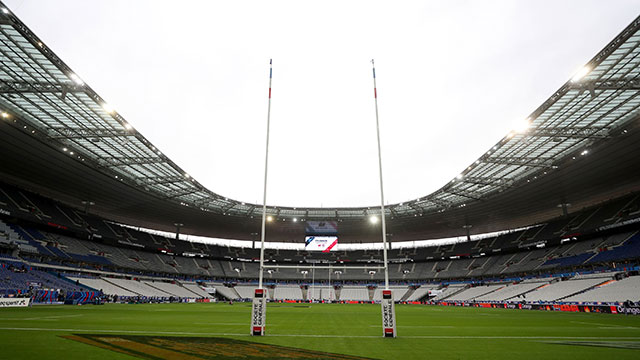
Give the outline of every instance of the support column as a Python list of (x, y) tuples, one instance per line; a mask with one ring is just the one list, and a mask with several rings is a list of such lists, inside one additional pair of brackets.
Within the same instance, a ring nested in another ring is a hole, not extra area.
[(472, 225), (467, 225), (469, 224), (463, 226), (463, 227), (466, 231), (466, 233), (467, 241), (471, 241), (470, 236), (470, 230), (472, 227)]
[(183, 223), (174, 223), (174, 226), (176, 226), (176, 233), (175, 240), (177, 241), (179, 240), (181, 227), (185, 226), (184, 225)]
[(568, 211), (568, 207), (572, 206), (571, 205), (571, 204), (563, 200), (559, 205), (558, 203), (558, 207), (562, 209), (562, 214), (563, 216), (567, 216), (569, 215)]

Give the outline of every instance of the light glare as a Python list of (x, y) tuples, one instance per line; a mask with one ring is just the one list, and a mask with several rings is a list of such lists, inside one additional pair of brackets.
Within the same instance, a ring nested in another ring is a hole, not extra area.
[(83, 85), (84, 83), (77, 75), (72, 73), (71, 75), (70, 73), (70, 78), (78, 85)]
[(573, 82), (577, 82), (581, 80), (583, 78), (591, 71), (590, 67), (586, 66), (583, 66), (575, 72), (573, 76), (571, 81)]
[(102, 106), (105, 111), (109, 113), (113, 113), (114, 111), (114, 110), (108, 103), (104, 103)]
[(531, 125), (530, 118), (529, 120), (528, 118), (523, 121), (516, 123), (513, 129), (516, 133), (523, 133), (527, 131), (530, 127)]

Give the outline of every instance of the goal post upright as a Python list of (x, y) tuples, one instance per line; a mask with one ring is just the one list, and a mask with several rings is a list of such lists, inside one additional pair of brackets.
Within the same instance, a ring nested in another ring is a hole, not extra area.
[(384, 194), (382, 164), (380, 133), (378, 105), (375, 65), (374, 59), (371, 60), (373, 73), (374, 96), (375, 108), (378, 156), (379, 172), (380, 197), (381, 203), (381, 222), (383, 246), (384, 275), (385, 285), (383, 292), (383, 297), (381, 303), (382, 311), (383, 333), (383, 337), (391, 337), (395, 338), (397, 336), (395, 316), (395, 305), (392, 292), (389, 288), (388, 259), (387, 252), (386, 223), (386, 218), (384, 200)]
[(261, 231), (260, 254), (259, 281), (259, 286), (255, 291), (252, 306), (252, 313), (250, 334), (254, 336), (263, 336), (265, 333), (266, 311), (266, 302), (267, 294), (263, 287), (264, 259), (264, 248), (266, 228), (266, 222), (267, 218), (266, 211), (268, 168), (269, 143), (270, 127), (271, 94), (272, 76), (272, 59), (270, 59), (268, 106), (266, 137), (265, 165), (264, 174), (263, 201)]
[(264, 176), (263, 199), (263, 203), (261, 227), (261, 239), (260, 258), (259, 281), (259, 288), (262, 289), (263, 285), (263, 276), (264, 254), (264, 247), (266, 228), (266, 217), (267, 219), (266, 210), (268, 167), (269, 144), (270, 134), (270, 121), (271, 99), (272, 73), (272, 61), (270, 58), (269, 86), (268, 101), (268, 111), (267, 118), (266, 139), (265, 162)]

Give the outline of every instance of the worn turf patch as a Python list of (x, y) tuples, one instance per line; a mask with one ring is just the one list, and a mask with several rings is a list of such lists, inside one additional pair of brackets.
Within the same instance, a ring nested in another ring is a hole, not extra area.
[(75, 334), (62, 337), (98, 347), (122, 353), (143, 359), (181, 359), (190, 360), (213, 359), (344, 359), (355, 360), (367, 358), (279, 346), (224, 338), (202, 337), (173, 337), (151, 336), (118, 335), (84, 334)]

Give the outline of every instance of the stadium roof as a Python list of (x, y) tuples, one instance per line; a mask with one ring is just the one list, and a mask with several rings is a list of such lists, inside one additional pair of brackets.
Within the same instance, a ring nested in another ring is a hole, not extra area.
[[(99, 198), (99, 194), (74, 194), (73, 178), (101, 177), (105, 193), (135, 190), (143, 193), (148, 207), (165, 207), (164, 219), (155, 221), (136, 216), (131, 205), (126, 210), (113, 206), (101, 210), (104, 216), (143, 226), (168, 229), (166, 219), (171, 217), (178, 221), (186, 217), (176, 208), (186, 208), (192, 218), (195, 210), (216, 219), (225, 218), (225, 226), (235, 223), (242, 234), (234, 237), (245, 239), (254, 227), (240, 225), (245, 221), (261, 215), (261, 205), (236, 201), (207, 189), (164, 155), (85, 83), (9, 10), (0, 1), (0, 109), (2, 120), (32, 138), (23, 142), (38, 142), (47, 146), (42, 152), (57, 152), (56, 158), (77, 170), (68, 173), (68, 185), (42, 184), (41, 192), (54, 192), (62, 199)], [(512, 202), (508, 197), (498, 195), (524, 191), (530, 183), (560, 177), (567, 166), (567, 161), (585, 155), (599, 147), (621, 145), (638, 119), (640, 103), (639, 90), (640, 20), (639, 16), (577, 73), (523, 121), (522, 127), (508, 134), (440, 189), (430, 194), (386, 207), (386, 216), (399, 220), (407, 220), (436, 214), (458, 214), (470, 222), (466, 208), (473, 206), (480, 215), (488, 202)], [(380, 215), (380, 209), (372, 207), (336, 208), (298, 208), (282, 206), (268, 206), (268, 214), (281, 221), (324, 219), (361, 220), (370, 215)], [(593, 193), (592, 201), (600, 201), (611, 193), (612, 186), (621, 191), (638, 190), (637, 182), (623, 189), (611, 178), (600, 194)], [(17, 177), (34, 185), (39, 182), (33, 177), (25, 179), (26, 173), (10, 167), (8, 157), (4, 165), (4, 175)], [(214, 235), (235, 234), (204, 228), (204, 222), (191, 230), (196, 233)], [(486, 230), (497, 230), (524, 224), (504, 219)], [(630, 164), (620, 161), (621, 171)], [(146, 208), (140, 205), (135, 211), (144, 212)], [(417, 230), (432, 224), (415, 225)], [(599, 171), (593, 162), (587, 166)], [(557, 203), (564, 194), (553, 197)], [(532, 205), (535, 196), (527, 200)], [(616, 159), (602, 159), (608, 163)]]

